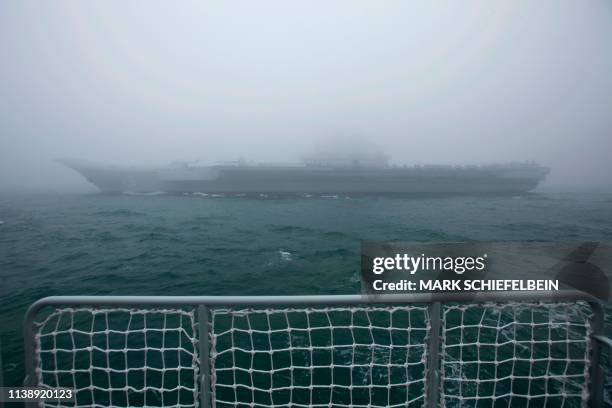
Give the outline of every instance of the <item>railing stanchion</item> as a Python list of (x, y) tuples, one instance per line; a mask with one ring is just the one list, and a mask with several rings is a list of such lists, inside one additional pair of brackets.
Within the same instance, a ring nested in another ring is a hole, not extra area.
[[(0, 339), (0, 387), (4, 387), (3, 372), (2, 351), (1, 341), (1, 337)], [(0, 403), (0, 408), (4, 408), (4, 404), (1, 400)]]
[(431, 408), (439, 406), (439, 359), (441, 311), (441, 302), (432, 302), (429, 306), (430, 327), (428, 337), (427, 363), (427, 374), (425, 386), (426, 388), (426, 406)]
[(207, 305), (200, 305), (198, 309), (199, 345), (200, 363), (200, 377), (199, 381), (200, 389), (200, 407), (205, 408), (209, 408), (211, 400), (210, 375), (209, 352), (209, 310)]
[(593, 313), (591, 343), (590, 368), (590, 383), (589, 387), (590, 395), (590, 405), (593, 407), (598, 407), (603, 406), (603, 379), (604, 381), (603, 370), (600, 365), (601, 353), (601, 346), (599, 341), (594, 337), (603, 333), (604, 323), (604, 312), (601, 303), (597, 302), (589, 302)]
[[(23, 386), (28, 387), (34, 387), (38, 386), (37, 357), (35, 318), (37, 313), (41, 307), (41, 304), (37, 304), (35, 303), (27, 310), (24, 325), (24, 331), (25, 373), (26, 375)], [(24, 407), (34, 408), (40, 406), (37, 402), (25, 402)]]

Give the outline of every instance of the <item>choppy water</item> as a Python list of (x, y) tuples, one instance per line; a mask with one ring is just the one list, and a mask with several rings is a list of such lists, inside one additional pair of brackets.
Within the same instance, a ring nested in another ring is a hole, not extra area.
[(398, 241), (612, 241), (612, 194), (535, 194), (518, 197), (463, 197), (406, 199), (371, 197), (367, 198), (319, 197), (280, 199), (220, 198), (196, 196), (16, 195), (2, 194), (0, 198), (0, 335), (6, 384), (19, 384), (22, 380), (22, 319), (26, 307), (37, 299), (48, 295), (203, 295), (322, 294), (355, 293), (359, 291), (360, 240)]

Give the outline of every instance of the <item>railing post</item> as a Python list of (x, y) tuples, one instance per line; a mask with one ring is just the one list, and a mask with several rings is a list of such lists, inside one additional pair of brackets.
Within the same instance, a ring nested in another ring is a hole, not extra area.
[(430, 408), (439, 407), (439, 401), (440, 374), (439, 359), (440, 335), (441, 313), (441, 302), (432, 302), (428, 307), (430, 322), (430, 327), (428, 339), (428, 345), (426, 365), (427, 372), (425, 386), (425, 406)]
[[(3, 367), (2, 352), (1, 337), (0, 340), (0, 387), (2, 387), (6, 384), (4, 384), (3, 373)], [(0, 401), (0, 408), (4, 408), (4, 402)]]
[(200, 363), (200, 376), (199, 380), (200, 390), (200, 408), (209, 408), (211, 400), (210, 376), (209, 341), (209, 310), (207, 305), (200, 305), (198, 308), (199, 345)]
[(589, 302), (593, 313), (591, 340), (590, 371), (591, 380), (589, 386), (589, 398), (591, 407), (598, 407), (603, 406), (603, 394), (604, 390), (603, 385), (604, 378), (603, 369), (600, 364), (601, 354), (601, 347), (600, 342), (594, 337), (603, 334), (604, 322), (604, 312), (601, 303), (597, 302)]
[[(34, 319), (40, 308), (36, 303), (27, 310), (24, 323), (24, 331), (25, 375), (26, 375), (23, 386), (28, 387), (34, 387), (38, 386), (38, 379), (36, 353), (36, 332)], [(24, 407), (33, 408), (40, 406), (40, 404), (36, 402), (25, 402)]]

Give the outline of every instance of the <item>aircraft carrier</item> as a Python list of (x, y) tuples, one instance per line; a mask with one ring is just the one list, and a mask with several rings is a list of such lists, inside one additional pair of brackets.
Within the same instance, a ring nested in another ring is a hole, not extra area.
[(381, 162), (355, 161), (348, 163), (326, 162), (311, 162), (296, 164), (253, 164), (239, 162), (205, 165), (183, 163), (157, 168), (97, 164), (78, 160), (58, 160), (82, 175), (104, 193), (186, 193), (231, 196), (258, 195), (383, 195), (493, 194), (519, 194), (531, 191), (545, 178), (550, 169), (531, 163), (490, 165), (480, 166), (452, 166), (436, 165), (414, 166), (392, 166)]

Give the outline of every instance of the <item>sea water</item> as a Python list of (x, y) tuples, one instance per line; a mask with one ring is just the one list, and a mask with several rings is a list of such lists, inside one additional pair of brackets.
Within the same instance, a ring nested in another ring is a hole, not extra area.
[(0, 335), (5, 384), (16, 385), (23, 383), (23, 319), (26, 308), (37, 299), (52, 295), (256, 295), (345, 294), (359, 293), (360, 240), (441, 242), (446, 241), (553, 241), (557, 242), (612, 241), (612, 194), (554, 194), (538, 193), (512, 197), (391, 198), (379, 197), (348, 198), (343, 196), (287, 198), (226, 198), (197, 195), (157, 195), (151, 196), (84, 194), (1, 194), (0, 199)]

